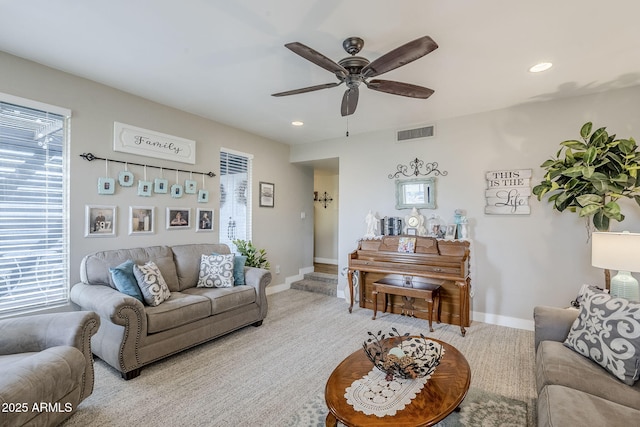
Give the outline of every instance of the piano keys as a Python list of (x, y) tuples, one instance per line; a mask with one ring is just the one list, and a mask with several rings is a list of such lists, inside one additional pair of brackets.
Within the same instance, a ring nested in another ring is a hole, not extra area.
[[(396, 274), (444, 280), (440, 292), (440, 316), (442, 322), (460, 326), (462, 336), (466, 333), (466, 327), (470, 326), (470, 297), (471, 281), (469, 273), (470, 242), (459, 240), (441, 240), (429, 237), (411, 236), (416, 239), (414, 252), (399, 252), (400, 239), (410, 236), (384, 236), (380, 239), (361, 240), (356, 250), (349, 254), (348, 265), (348, 279), (350, 298), (349, 312), (352, 313), (354, 298), (353, 273), (359, 271), (359, 304), (361, 308), (373, 309), (372, 284), (387, 275)], [(416, 300), (413, 304), (416, 309), (414, 313), (416, 317), (428, 319), (427, 302)], [(401, 296), (390, 295), (391, 312), (400, 314), (404, 305)], [(378, 311), (384, 308), (378, 305)]]

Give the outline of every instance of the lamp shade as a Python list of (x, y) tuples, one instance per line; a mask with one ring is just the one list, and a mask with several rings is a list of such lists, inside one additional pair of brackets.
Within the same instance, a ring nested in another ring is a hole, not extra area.
[(594, 267), (632, 272), (640, 272), (640, 233), (618, 232), (594, 232), (592, 235), (592, 264)]

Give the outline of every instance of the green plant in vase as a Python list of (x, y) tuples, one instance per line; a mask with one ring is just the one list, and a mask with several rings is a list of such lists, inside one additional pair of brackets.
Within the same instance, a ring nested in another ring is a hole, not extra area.
[(539, 201), (548, 194), (548, 202), (553, 203), (553, 208), (561, 212), (567, 210), (578, 213), (580, 217), (591, 219), (593, 225), (597, 231), (609, 231), (610, 220), (623, 221), (624, 217), (618, 203), (620, 198), (632, 198), (640, 206), (640, 173), (640, 153), (637, 145), (633, 138), (625, 139), (616, 139), (616, 135), (609, 135), (604, 126), (592, 132), (592, 122), (586, 122), (580, 130), (581, 140), (568, 140), (560, 143), (560, 148), (554, 158), (545, 161), (541, 166), (546, 172), (541, 183), (532, 189)]
[(247, 266), (268, 269), (270, 268), (270, 265), (266, 258), (267, 254), (265, 249), (257, 249), (251, 241), (247, 241), (238, 239), (232, 242), (237, 248), (238, 252), (242, 255), (247, 257), (245, 265)]

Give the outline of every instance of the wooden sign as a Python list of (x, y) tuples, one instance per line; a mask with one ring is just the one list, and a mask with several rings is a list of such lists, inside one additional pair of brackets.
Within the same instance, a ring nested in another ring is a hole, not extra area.
[(485, 191), (486, 204), (485, 209), (485, 214), (502, 214), (511, 215), (530, 214), (529, 198), (531, 195), (531, 190), (530, 181), (532, 173), (532, 169), (520, 169), (516, 170), (505, 170), (491, 171), (486, 173), (487, 188)]
[(118, 122), (114, 122), (114, 151), (118, 151), (133, 154), (169, 160), (186, 163), (195, 164), (196, 158), (196, 141), (186, 139), (157, 132), (136, 127)]

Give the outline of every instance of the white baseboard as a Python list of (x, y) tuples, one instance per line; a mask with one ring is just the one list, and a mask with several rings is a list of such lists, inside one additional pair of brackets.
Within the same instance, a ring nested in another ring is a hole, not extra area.
[(332, 259), (316, 257), (314, 259), (315, 264), (316, 263), (327, 264), (338, 265), (338, 260), (336, 259)]
[(266, 295), (269, 295), (287, 290), (291, 288), (292, 283), (303, 279), (305, 274), (314, 272), (314, 267), (313, 266), (309, 267), (305, 267), (299, 270), (299, 274), (294, 276), (290, 276), (286, 278), (284, 283), (280, 284), (270, 284), (266, 289)]
[(534, 331), (534, 321), (529, 319), (523, 319), (489, 313), (475, 312), (475, 311), (470, 314), (474, 322), (475, 321), (491, 324), (513, 328)]

